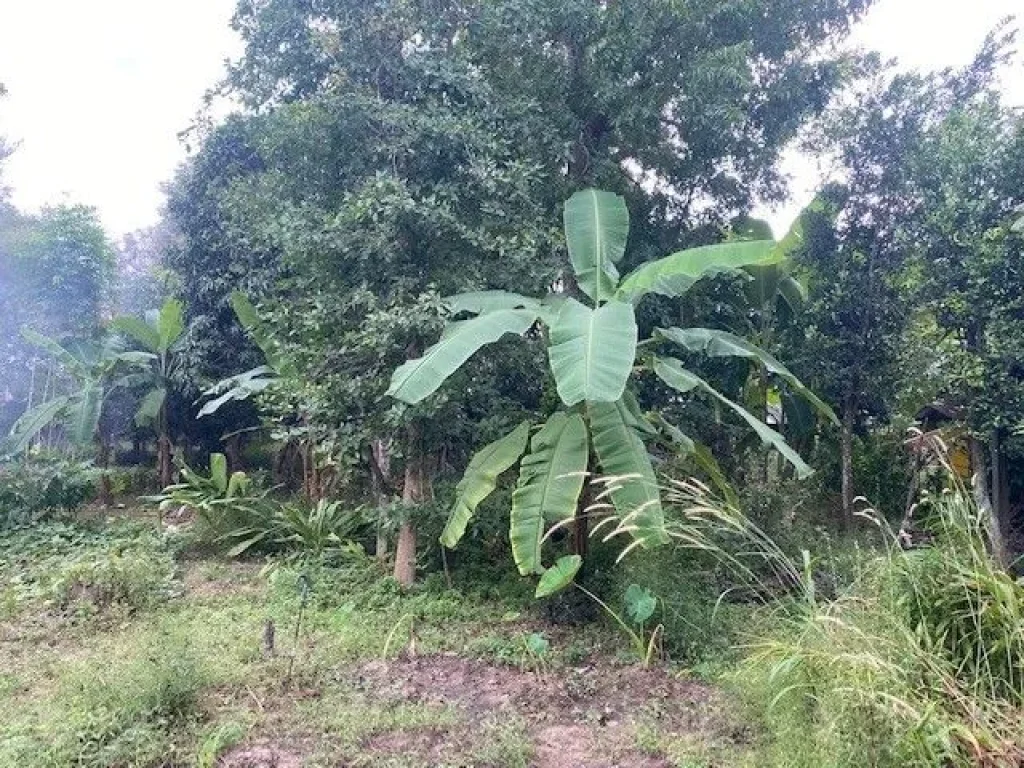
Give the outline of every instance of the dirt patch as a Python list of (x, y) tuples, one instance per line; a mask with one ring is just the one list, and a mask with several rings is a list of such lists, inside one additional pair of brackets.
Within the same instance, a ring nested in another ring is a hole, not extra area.
[[(534, 749), (534, 768), (667, 768), (670, 764), (664, 758), (638, 750), (636, 728), (654, 721), (661, 733), (703, 734), (712, 739), (731, 739), (732, 722), (725, 716), (718, 693), (708, 686), (673, 675), (664, 669), (646, 669), (602, 663), (536, 674), (507, 666), (494, 665), (453, 656), (435, 656), (395, 662), (370, 662), (352, 670), (350, 684), (384, 703), (412, 703), (453, 706), (464, 712), (470, 732), (495, 712), (522, 717)], [(438, 748), (436, 731), (381, 735), (367, 743), (367, 750), (416, 755), (428, 761)]]
[(234, 748), (221, 757), (218, 763), (219, 768), (300, 768), (303, 763), (303, 758), (299, 753), (279, 746), (271, 745), (250, 745)]

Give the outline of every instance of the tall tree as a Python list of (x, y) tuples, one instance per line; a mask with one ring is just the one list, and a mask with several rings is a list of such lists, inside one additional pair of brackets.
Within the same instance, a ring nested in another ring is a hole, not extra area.
[[(515, 393), (483, 356), (443, 396), (404, 411), (383, 400), (389, 368), (421, 352), (446, 313), (437, 296), (485, 288), (514, 288), (542, 294), (561, 278), (573, 282), (559, 233), (552, 226), (562, 200), (590, 183), (624, 194), (635, 217), (629, 268), (685, 244), (717, 239), (717, 224), (748, 207), (754, 197), (777, 198), (783, 193), (777, 155), (808, 117), (821, 111), (850, 69), (829, 47), (870, 4), (869, 0), (674, 3), (663, 0), (632, 2), (398, 2), (244, 0), (234, 19), (246, 52), (232, 69), (227, 86), (246, 110), (210, 135), (179, 183), (172, 209), (187, 230), (180, 271), (203, 270), (203, 285), (185, 279), (187, 295), (194, 327), (227, 308), (227, 283), (264, 282), (248, 295), (275, 305), (283, 339), (305, 339), (306, 379), (318, 383), (292, 399), (321, 426), (358, 423), (357, 440), (392, 436), (405, 468), (404, 497), (411, 506), (429, 499), (431, 478), (456, 436), (468, 438), (456, 450), (466, 455), (487, 394), (507, 398), (511, 407), (501, 418), (515, 424), (515, 411), (537, 407), (542, 381), (529, 381)], [(402, 526), (395, 574), (405, 583), (412, 578), (414, 527), (410, 518)], [(536, 347), (515, 353), (536, 357)], [(447, 434), (430, 429), (444, 422)]]

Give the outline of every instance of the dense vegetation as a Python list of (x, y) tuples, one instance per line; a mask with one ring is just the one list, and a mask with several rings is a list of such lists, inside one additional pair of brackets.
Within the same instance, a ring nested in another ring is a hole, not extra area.
[[(0, 188), (0, 711), (0, 765), (539, 765), (1018, 766), (1024, 758), (1024, 484), (1024, 113), (1002, 102), (997, 85), (1015, 40), (1004, 25), (964, 69), (912, 74), (840, 45), (870, 0), (451, 2), (241, 0), (233, 22), (246, 47), (217, 90), (237, 107), (224, 121), (202, 115), (187, 135), (195, 150), (169, 185), (164, 221), (115, 245), (91, 208), (66, 206), (20, 213)], [(787, 233), (775, 233), (751, 211), (788, 197), (779, 158), (794, 142), (830, 161), (836, 172)]]

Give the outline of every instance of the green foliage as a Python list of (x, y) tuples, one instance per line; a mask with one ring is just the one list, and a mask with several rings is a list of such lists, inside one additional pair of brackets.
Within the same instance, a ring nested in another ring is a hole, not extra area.
[[(626, 387), (638, 361), (638, 330), (634, 305), (613, 298), (619, 279), (614, 263), (623, 257), (629, 230), (629, 212), (622, 197), (589, 189), (572, 196), (564, 207), (564, 231), (577, 283), (593, 301), (588, 307), (570, 296), (558, 295), (533, 303), (517, 295), (492, 293), (448, 300), (449, 306), (487, 310), (472, 320), (450, 324), (437, 344), (395, 370), (389, 394), (414, 405), (433, 393), (475, 352), (509, 332), (525, 333), (538, 319), (548, 327), (548, 358), (559, 396), (566, 410), (586, 403), (584, 419), (569, 410), (555, 415), (535, 437), (529, 454), (521, 461), (520, 478), (513, 500), (510, 533), (513, 554), (521, 574), (543, 574), (538, 594), (551, 594), (550, 584), (568, 585), (561, 568), (544, 569), (541, 554), (545, 523), (564, 524), (579, 501), (582, 485), (574, 479), (589, 467), (591, 453), (602, 471), (613, 479), (607, 490), (620, 518), (615, 533), (627, 532), (641, 545), (664, 542), (661, 501), (650, 457), (642, 437), (655, 435), (657, 431), (640, 411), (633, 394)], [(829, 416), (832, 412), (775, 359), (740, 338), (716, 330), (675, 328), (661, 331), (643, 344), (668, 340), (710, 355), (753, 359)], [(674, 361), (665, 362), (644, 353), (639, 362), (657, 373), (670, 386), (683, 393), (700, 387), (741, 415), (767, 444), (774, 446), (805, 475), (811, 471), (778, 433)], [(718, 274), (761, 261), (776, 248), (773, 243), (738, 254), (734, 243), (701, 249), (700, 265), (678, 253), (659, 272), (663, 292), (672, 268), (684, 270), (686, 289), (702, 276)], [(442, 543), (455, 546), (470, 516), (457, 505)], [(471, 464), (466, 486), (481, 491), (472, 497), (477, 504), (496, 486), (490, 481), (485, 487), (473, 479), (479, 457), (489, 457), (497, 443), (484, 449)], [(515, 439), (515, 447), (495, 469), (494, 476), (515, 464), (523, 439)], [(694, 453), (696, 446), (682, 434), (674, 442)], [(554, 478), (558, 480), (555, 497), (547, 499)], [(533, 309), (509, 309), (528, 303)]]
[(187, 728), (200, 717), (200, 694), (206, 684), (207, 674), (196, 655), (189, 638), (178, 632), (168, 632), (151, 639), (146, 646), (131, 649), (128, 655), (110, 659), (103, 665), (80, 664), (60, 682), (59, 694), (52, 706), (27, 716), (23, 712), (16, 722), (22, 727), (8, 729), (0, 747), (0, 762), (11, 765), (65, 766), (72, 765), (88, 768), (105, 768), (116, 765), (155, 765), (167, 759), (174, 729)]
[(822, 599), (805, 579), (797, 600), (780, 600), (768, 628), (749, 641), (750, 655), (732, 678), (770, 728), (772, 764), (791, 766), (853, 766), (868, 763), (881, 766), (1009, 765), (1021, 759), (1019, 723), (1012, 713), (1024, 701), (1020, 662), (1024, 588), (992, 561), (976, 509), (961, 487), (936, 500), (938, 526), (934, 549), (903, 551), (895, 547), (864, 566), (864, 577), (833, 600)]
[(318, 558), (329, 555), (343, 555), (362, 551), (352, 542), (365, 532), (366, 522), (362, 510), (349, 507), (342, 503), (322, 500), (313, 505), (286, 502), (273, 498), (267, 490), (258, 490), (244, 472), (236, 472), (228, 477), (226, 456), (212, 453), (210, 475), (205, 476), (183, 465), (182, 472), (185, 482), (169, 486), (159, 495), (147, 497), (148, 501), (158, 504), (161, 510), (185, 508), (196, 513), (204, 529), (202, 534), (233, 557), (249, 553), (285, 553), (300, 557)]
[(0, 529), (34, 523), (45, 518), (74, 512), (95, 498), (99, 472), (90, 464), (62, 458), (41, 456), (31, 456), (20, 460), (0, 463)]
[(168, 598), (173, 592), (174, 556), (169, 543), (147, 526), (135, 524), (119, 524), (102, 527), (88, 527), (66, 523), (49, 522), (2, 532), (0, 544), (0, 599), (4, 612), (15, 614), (35, 604), (70, 616), (81, 617), (108, 613), (123, 614), (146, 609)]

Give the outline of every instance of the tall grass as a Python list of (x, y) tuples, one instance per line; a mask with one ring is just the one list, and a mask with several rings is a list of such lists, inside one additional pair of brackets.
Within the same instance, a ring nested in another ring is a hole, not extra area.
[[(733, 597), (760, 603), (759, 617), (743, 642), (743, 660), (727, 679), (739, 691), (766, 734), (762, 764), (795, 768), (843, 768), (857, 766), (981, 766), (1004, 768), (1024, 766), (1024, 587), (993, 559), (986, 524), (968, 489), (949, 471), (944, 490), (925, 499), (926, 546), (901, 549), (899, 536), (868, 509), (861, 516), (880, 532), (881, 546), (861, 550), (850, 582), (836, 590), (822, 590), (823, 563), (809, 552), (788, 553), (741, 513), (718, 498), (699, 482), (673, 483), (666, 493), (674, 513), (668, 529), (678, 545), (710, 554), (730, 570), (734, 580)], [(615, 521), (613, 534), (629, 529), (629, 518)], [(949, 470), (941, 451), (936, 452), (936, 471)]]

